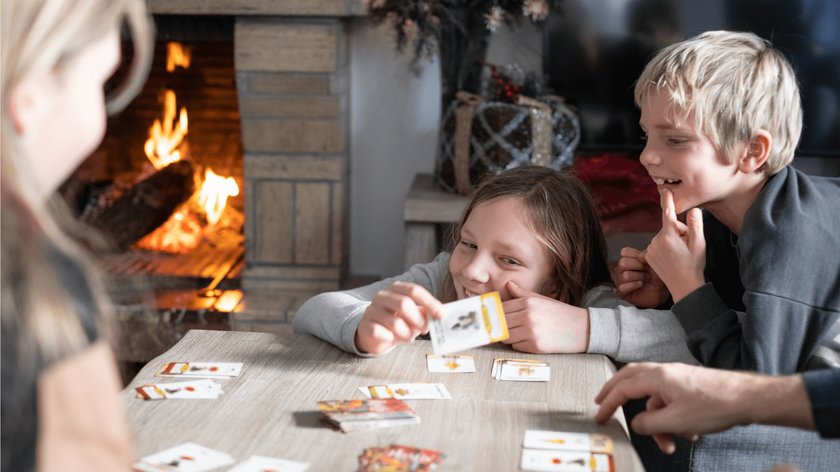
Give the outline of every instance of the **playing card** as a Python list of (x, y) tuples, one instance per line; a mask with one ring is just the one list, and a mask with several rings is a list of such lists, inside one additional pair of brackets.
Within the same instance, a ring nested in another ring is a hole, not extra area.
[(340, 400), (318, 401), (318, 407), (323, 415), (324, 419), (328, 424), (345, 432), (367, 429), (416, 424), (420, 422), (420, 418), (416, 414), (403, 400), (392, 398), (386, 399)]
[(395, 444), (385, 447), (373, 447), (365, 449), (359, 457), (359, 472), (424, 472), (433, 470), (446, 457), (443, 453), (438, 451)]
[(140, 386), (135, 388), (138, 393), (138, 397), (147, 400), (178, 399), (216, 399), (223, 391), (220, 385), (208, 379), (194, 380), (182, 382), (150, 384)]
[(523, 449), (520, 467), (524, 470), (534, 471), (575, 472), (614, 472), (613, 456), (606, 454), (570, 451)]
[(532, 359), (516, 359), (496, 358), (492, 367), (491, 376), (497, 380), (520, 381), (550, 381), (550, 367), (548, 362)]
[(498, 292), (492, 292), (482, 295), (468, 298), (445, 304), (442, 308), (442, 318), (438, 320), (430, 319), (430, 333), (434, 353), (438, 355), (449, 354), (475, 347), (507, 339), (509, 335), (501, 302)]
[(546, 382), (550, 380), (550, 367), (547, 363), (526, 363), (515, 361), (508, 361), (500, 364), (498, 376), (498, 380), (509, 381), (521, 381)]
[(411, 399), (450, 399), (452, 398), (445, 385), (438, 383), (406, 383), (404, 384), (393, 384), (364, 387), (359, 387), (359, 390), (369, 398), (381, 399), (386, 398)]
[(156, 374), (156, 376), (190, 377), (209, 378), (228, 378), (238, 376), (242, 370), (243, 364), (239, 363), (209, 362), (170, 362), (163, 365)]
[(443, 355), (427, 354), (426, 357), (428, 371), (436, 373), (472, 373), (476, 372), (474, 360), (472, 356), (468, 355)]
[(237, 465), (227, 472), (302, 472), (308, 469), (309, 465), (308, 463), (294, 461), (283, 459), (260, 456), (253, 455), (248, 460)]
[(172, 448), (143, 458), (132, 466), (136, 471), (147, 472), (200, 472), (207, 471), (231, 464), (235, 461), (228, 454), (193, 443), (185, 443)]
[(529, 449), (542, 449), (563, 450), (601, 453), (612, 454), (614, 449), (612, 441), (610, 437), (602, 434), (535, 430), (528, 430), (525, 434), (523, 442), (523, 447)]

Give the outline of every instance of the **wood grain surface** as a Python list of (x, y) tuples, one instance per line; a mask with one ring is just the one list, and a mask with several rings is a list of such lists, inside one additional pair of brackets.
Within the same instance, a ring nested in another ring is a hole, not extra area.
[[(644, 470), (626, 435), (626, 428), (621, 411), (606, 425), (598, 426), (593, 419), (596, 409), (593, 399), (601, 386), (615, 371), (608, 358), (598, 355), (533, 355), (515, 352), (503, 345), (493, 345), (465, 352), (474, 356), (477, 372), (456, 374), (431, 373), (426, 369), (425, 354), (432, 351), (430, 341), (420, 340), (397, 348), (378, 358), (357, 358), (313, 337), (264, 333), (192, 330), (175, 346), (145, 366), (123, 393), (138, 458), (190, 441), (231, 454), (239, 463), (254, 454), (308, 462), (312, 471), (355, 471), (358, 457), (365, 448), (396, 443), (442, 451), (447, 455), (439, 471), (519, 471), (523, 436), (528, 429), (606, 433), (614, 439), (617, 471), (639, 471)], [(406, 382), (443, 382), (454, 397), (450, 400), (407, 400), (421, 418), (421, 424), (343, 434), (322, 425), (316, 403), (320, 400), (363, 398), (357, 387)], [(215, 400), (178, 400), (146, 401), (136, 398), (134, 387), (147, 383), (173, 382), (179, 379), (153, 377), (159, 367), (169, 361), (244, 362), (243, 372), (236, 378), (220, 380), (225, 393)], [(495, 357), (543, 359), (551, 363), (551, 382), (521, 382), (495, 381), (489, 374)]]

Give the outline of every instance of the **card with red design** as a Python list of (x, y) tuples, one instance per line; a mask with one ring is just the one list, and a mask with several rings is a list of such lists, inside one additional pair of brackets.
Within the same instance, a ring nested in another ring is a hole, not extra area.
[(139, 472), (201, 472), (213, 470), (233, 463), (234, 459), (228, 454), (193, 443), (185, 443), (180, 445), (143, 458), (132, 466), (133, 470)]
[(363, 387), (359, 387), (359, 390), (369, 398), (393, 398), (413, 400), (426, 399), (451, 399), (452, 397), (443, 383), (405, 383), (403, 384), (392, 384)]
[(437, 466), (446, 456), (441, 452), (429, 449), (418, 448), (404, 445), (393, 444), (387, 447), (374, 447), (366, 449), (359, 457), (359, 472), (418, 472), (435, 470)]
[(344, 432), (401, 425), (417, 424), (421, 420), (416, 414), (404, 401), (394, 398), (384, 399), (344, 400), (319, 401), (318, 406), (328, 424)]
[(238, 376), (241, 372), (243, 365), (242, 363), (212, 362), (170, 362), (163, 365), (155, 375), (165, 377), (183, 377), (206, 378), (229, 378)]
[(523, 444), (523, 448), (528, 449), (541, 449), (564, 450), (612, 454), (614, 450), (614, 446), (611, 438), (607, 435), (595, 433), (565, 432), (561, 431), (527, 430), (524, 437)]
[(208, 379), (181, 382), (146, 384), (135, 388), (139, 398), (146, 400), (181, 399), (215, 399), (224, 392), (219, 384)]
[(534, 471), (563, 472), (615, 472), (613, 456), (609, 454), (573, 451), (523, 449), (520, 466), (522, 470)]

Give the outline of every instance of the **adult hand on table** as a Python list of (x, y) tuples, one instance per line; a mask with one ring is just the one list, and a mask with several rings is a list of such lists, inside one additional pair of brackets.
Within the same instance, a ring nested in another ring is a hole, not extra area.
[(355, 345), (360, 351), (375, 355), (381, 354), (396, 345), (411, 342), (419, 335), (428, 331), (427, 314), (439, 320), (441, 304), (428, 290), (414, 283), (396, 281), (388, 288), (377, 293), (365, 311), (355, 335)]
[(617, 408), (631, 399), (649, 397), (646, 411), (636, 415), (630, 423), (636, 433), (651, 435), (664, 453), (672, 454), (676, 447), (672, 434), (696, 441), (700, 434), (719, 432), (735, 426), (755, 423), (784, 425), (810, 429), (814, 427), (809, 402), (802, 378), (798, 375), (777, 377), (694, 366), (676, 363), (631, 363), (618, 371), (602, 388), (595, 400), (600, 406), (596, 416), (596, 422), (605, 423), (613, 414)]

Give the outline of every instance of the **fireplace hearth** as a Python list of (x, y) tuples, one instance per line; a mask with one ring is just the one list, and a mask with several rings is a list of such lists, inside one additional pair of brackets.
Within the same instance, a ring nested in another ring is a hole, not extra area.
[[(191, 327), (285, 331), (296, 308), (313, 293), (341, 288), (347, 269), (347, 214), (349, 162), (349, 18), (363, 13), (362, 0), (148, 0), (159, 30), (154, 70), (135, 106), (112, 120), (103, 146), (76, 175), (88, 188), (82, 200), (109, 197), (101, 190), (116, 183), (123, 192), (151, 172), (144, 149), (150, 125), (165, 116), (166, 89), (172, 89), (177, 97), (173, 123), (178, 121), (182, 105), (187, 108), (189, 126), (185, 156), (202, 171), (208, 166), (217, 174), (234, 179), (240, 194), (228, 198), (228, 219), (242, 228), (217, 233), (222, 242), (208, 238), (191, 251), (178, 254), (136, 248), (106, 257), (105, 268), (119, 279), (138, 277), (155, 295), (155, 310), (131, 301), (134, 290), (126, 290), (117, 298), (120, 323), (130, 334), (119, 343), (135, 342), (125, 357), (138, 362), (157, 354), (161, 348), (177, 340)], [(181, 43), (191, 51), (191, 66), (166, 73), (165, 53), (172, 41)], [(160, 338), (158, 348), (135, 345), (143, 333)], [(240, 252), (227, 242), (231, 233), (240, 237)]]

